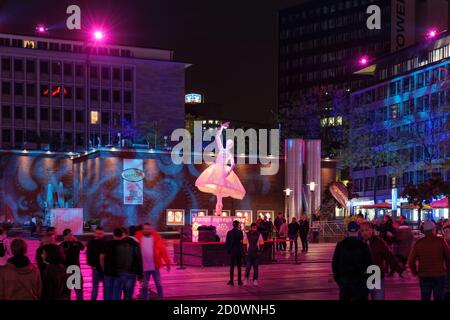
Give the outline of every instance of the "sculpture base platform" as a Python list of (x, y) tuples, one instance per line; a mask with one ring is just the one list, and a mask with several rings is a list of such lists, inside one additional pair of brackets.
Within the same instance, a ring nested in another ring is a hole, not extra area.
[[(221, 242), (208, 244), (196, 243), (190, 242), (188, 243), (183, 243), (182, 254), (183, 265), (190, 266), (199, 266), (203, 267), (212, 266), (228, 266), (230, 258), (227, 252), (225, 244)], [(259, 264), (270, 264), (272, 261), (272, 244), (267, 242), (260, 256)], [(179, 264), (180, 260), (180, 244), (174, 244), (174, 262)], [(245, 257), (243, 257), (242, 266), (245, 266)]]

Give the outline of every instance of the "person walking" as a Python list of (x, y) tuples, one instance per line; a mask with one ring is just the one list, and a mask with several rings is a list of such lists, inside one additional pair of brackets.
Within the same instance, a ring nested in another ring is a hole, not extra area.
[(286, 239), (287, 241), (288, 231), (288, 226), (286, 222), (287, 222), (285, 218), (283, 218), (282, 223), (280, 226), (279, 231), (280, 250), (284, 252), (286, 251), (287, 246)]
[(142, 259), (141, 250), (138, 242), (134, 239), (127, 236), (121, 239), (116, 248), (116, 268), (119, 280), (119, 284), (116, 295), (120, 299), (123, 292), (123, 300), (132, 300), (135, 286), (137, 278), (141, 279), (143, 277), (142, 264)]
[(94, 239), (89, 242), (87, 246), (87, 264), (91, 267), (92, 271), (92, 283), (91, 300), (97, 300), (98, 294), (99, 283), (102, 282), (103, 284), (103, 296), (105, 297), (104, 275), (102, 271), (100, 261), (100, 257), (101, 253), (105, 251), (106, 242), (104, 229), (100, 226), (98, 226), (95, 231)]
[(148, 300), (148, 286), (152, 276), (157, 289), (158, 299), (164, 299), (160, 270), (165, 264), (168, 272), (170, 272), (170, 259), (168, 255), (167, 250), (162, 237), (154, 229), (151, 224), (147, 223), (143, 225), (142, 230), (137, 232), (136, 237), (140, 244), (140, 248), (142, 257), (142, 262), (143, 278), (140, 291), (140, 295), (144, 300)]
[(389, 265), (391, 270), (395, 271), (401, 274), (404, 270), (399, 263), (385, 242), (379, 237), (373, 234), (373, 227), (370, 222), (365, 221), (360, 224), (360, 233), (363, 240), (369, 247), (372, 255), (373, 263), (379, 267), (381, 271), (381, 275), (380, 288), (370, 290), (370, 295), (373, 300), (385, 300), (385, 281), (384, 279), (386, 266)]
[(50, 244), (56, 244), (56, 229), (53, 227), (49, 227), (46, 233), (40, 242), (39, 246), (36, 251), (35, 257), (37, 266), (39, 269), (41, 277), (42, 276), (44, 272), (45, 266), (46, 268), (46, 263), (43, 262), (42, 255), (44, 246)]
[(368, 267), (373, 264), (371, 253), (368, 245), (358, 238), (359, 225), (354, 221), (350, 221), (347, 226), (347, 237), (336, 245), (332, 261), (332, 268), (334, 279), (339, 287), (339, 300), (368, 300), (367, 276), (366, 272)]
[[(421, 296), (421, 300), (431, 300), (432, 294), (435, 300), (443, 300), (445, 293), (445, 284), (447, 273), (446, 268), (446, 264), (450, 257), (450, 250), (445, 240), (441, 237), (436, 236), (436, 227), (434, 221), (424, 221), (423, 228), (424, 237), (416, 241), (409, 257), (408, 263), (412, 274), (419, 277), (420, 282)], [(417, 261), (420, 264), (417, 266)]]
[[(283, 215), (280, 211), (277, 215), (277, 216), (274, 221), (275, 233), (276, 240), (280, 240), (280, 228), (283, 223)], [(282, 243), (278, 241), (277, 241), (276, 245), (276, 249), (277, 251), (282, 250)]]
[(249, 278), (251, 269), (253, 266), (253, 285), (258, 287), (259, 265), (259, 255), (264, 245), (264, 241), (262, 235), (258, 232), (257, 228), (256, 223), (252, 223), (249, 232), (245, 233), (243, 241), (244, 247), (245, 245), (247, 255), (245, 277), (245, 286), (250, 284)]
[[(444, 299), (449, 302), (450, 298), (450, 259), (447, 259), (446, 266), (447, 273), (446, 278), (445, 291), (445, 295)], [(446, 241), (448, 246), (450, 247), (450, 225), (444, 225), (443, 230), (444, 237)]]
[(12, 257), (8, 259), (6, 266), (0, 268), (0, 300), (38, 300), (41, 298), (42, 284), (38, 268), (32, 264), (27, 256), (27, 244), (24, 239), (16, 238), (11, 243), (11, 247)]
[(290, 253), (292, 253), (292, 250), (294, 244), (295, 249), (295, 253), (299, 252), (298, 251), (298, 238), (300, 226), (297, 221), (296, 217), (292, 217), (292, 220), (290, 224), (289, 222), (288, 229), (288, 234), (290, 245)]
[(305, 213), (304, 213), (301, 215), (299, 232), (302, 245), (302, 251), (303, 253), (307, 253), (308, 251), (308, 242), (309, 226), (309, 222)]
[(12, 257), (10, 242), (7, 235), (7, 230), (1, 226), (0, 227), (0, 267), (6, 265), (8, 261), (8, 259)]
[(414, 240), (414, 235), (410, 226), (407, 225), (399, 220), (399, 226), (397, 229), (396, 240), (394, 248), (394, 254), (401, 263), (406, 267), (409, 254), (410, 254), (412, 245)]
[(243, 237), (243, 232), (239, 228), (239, 221), (235, 220), (233, 223), (233, 229), (227, 232), (226, 241), (226, 245), (227, 251), (230, 256), (230, 279), (227, 285), (234, 285), (234, 269), (236, 265), (238, 274), (238, 285), (240, 286), (242, 285), (241, 270), (242, 251)]
[(105, 244), (104, 251), (100, 255), (100, 262), (101, 268), (104, 278), (105, 297), (103, 298), (106, 300), (120, 300), (118, 294), (120, 291), (120, 283), (117, 270), (117, 247), (123, 238), (123, 232), (121, 228), (116, 228), (113, 232), (113, 239), (109, 241)]
[(67, 285), (68, 276), (66, 267), (64, 263), (65, 259), (63, 250), (57, 244), (48, 244), (43, 247), (42, 254), (42, 260), (46, 265), (46, 266), (41, 276), (42, 280), (42, 294), (41, 299), (45, 301), (56, 300), (70, 300), (70, 291)]
[[(63, 249), (65, 257), (65, 264), (68, 269), (71, 266), (76, 266), (80, 269), (80, 252), (84, 250), (84, 246), (82, 242), (78, 241), (78, 240), (72, 233), (71, 229), (65, 229), (63, 232), (63, 242), (61, 242), (60, 247)], [(80, 288), (76, 288), (74, 289), (76, 296), (76, 300), (83, 300), (83, 277), (80, 271), (81, 282), (80, 280)]]

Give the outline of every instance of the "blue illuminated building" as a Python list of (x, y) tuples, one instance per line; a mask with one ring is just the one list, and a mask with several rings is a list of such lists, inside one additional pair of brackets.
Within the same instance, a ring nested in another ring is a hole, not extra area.
[[(385, 152), (400, 163), (395, 166), (381, 166), (377, 168), (353, 168), (351, 174), (354, 180), (356, 190), (359, 194), (359, 199), (353, 202), (353, 206), (385, 201), (390, 202), (393, 188), (398, 188), (399, 195), (408, 182), (418, 184), (428, 179), (433, 172), (440, 174), (443, 179), (450, 180), (449, 162), (450, 158), (449, 142), (450, 136), (449, 118), (450, 94), (450, 33), (446, 32), (431, 40), (424, 41), (418, 45), (410, 47), (375, 61), (364, 70), (372, 80), (372, 85), (352, 93), (351, 100), (351, 127), (354, 135), (371, 134), (374, 138), (370, 146), (373, 152)], [(397, 204), (403, 204), (407, 201), (401, 198)]]

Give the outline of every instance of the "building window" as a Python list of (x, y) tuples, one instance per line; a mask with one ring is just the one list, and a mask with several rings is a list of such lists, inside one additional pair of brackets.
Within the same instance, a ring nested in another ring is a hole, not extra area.
[(76, 136), (76, 144), (77, 146), (81, 146), (84, 145), (84, 134), (82, 133), (77, 133)]
[(52, 121), (56, 122), (60, 122), (61, 120), (61, 110), (59, 109), (53, 109), (52, 112)]
[(113, 80), (118, 81), (122, 80), (121, 79), (121, 70), (118, 68), (114, 68), (113, 71)]
[(132, 122), (132, 115), (129, 113), (125, 113), (124, 116), (124, 121), (128, 123), (129, 124), (133, 123)]
[(49, 119), (49, 109), (47, 108), (41, 108), (40, 111), (40, 117), (41, 121), (48, 121)]
[(90, 114), (90, 122), (92, 125), (96, 125), (99, 124), (99, 112), (97, 111), (91, 111)]
[(57, 98), (61, 97), (61, 86), (53, 86), (52, 89), (52, 97)]
[(9, 129), (3, 129), (2, 132), (2, 142), (5, 143), (10, 143), (11, 141), (11, 130)]
[(117, 127), (121, 126), (121, 114), (117, 112), (114, 112), (113, 115), (113, 126)]
[(73, 74), (73, 65), (71, 64), (64, 63), (64, 76), (69, 77), (71, 77)]
[(78, 65), (78, 63), (75, 67), (75, 73), (76, 77), (84, 77), (84, 66), (82, 65)]
[(1, 59), (2, 65), (2, 70), (5, 71), (11, 71), (11, 59), (9, 58), (3, 58)]
[(23, 130), (15, 130), (14, 133), (14, 139), (16, 143), (21, 143), (21, 145), (24, 141), (24, 137)]
[(35, 107), (27, 107), (26, 116), (28, 121), (29, 120), (36, 120), (36, 112)]
[(72, 133), (68, 132), (64, 132), (63, 137), (63, 144), (66, 145), (72, 145), (73, 141), (72, 142), (73, 137), (72, 139)]
[(11, 83), (9, 82), (2, 82), (2, 94), (5, 95), (10, 95), (11, 93)]
[(72, 99), (73, 97), (73, 88), (69, 86), (64, 86), (64, 98), (68, 100)]
[(14, 71), (17, 72), (23, 72), (23, 60), (21, 59), (14, 59)]
[(72, 122), (72, 118), (73, 112), (74, 111), (70, 110), (65, 109), (64, 112), (64, 122), (68, 123)]
[(102, 79), (105, 80), (110, 80), (110, 69), (106, 67), (102, 67), (101, 69)]
[(124, 72), (124, 81), (132, 81), (133, 74), (133, 70), (131, 69), (125, 69)]
[(102, 101), (105, 102), (109, 102), (110, 100), (110, 98), (109, 93), (110, 93), (108, 89), (103, 89), (102, 92)]
[(49, 74), (49, 63), (46, 61), (41, 61), (40, 64), (40, 73), (43, 74)]
[(84, 117), (85, 119), (84, 112), (83, 110), (82, 110), (76, 110), (76, 122), (79, 123), (84, 123)]
[(102, 112), (101, 117), (101, 121), (102, 125), (109, 125), (110, 120), (110, 116), (109, 112)]
[(26, 87), (27, 95), (29, 97), (35, 97), (36, 95), (36, 85), (34, 84), (28, 83)]
[(16, 96), (22, 96), (23, 94), (23, 83), (15, 83), (14, 86), (14, 92)]
[(113, 93), (113, 102), (118, 103), (122, 102), (121, 101), (120, 91), (118, 90), (114, 90)]
[(40, 91), (41, 97), (49, 97), (49, 86), (47, 85), (40, 85)]
[(91, 66), (90, 69), (90, 74), (91, 78), (97, 79), (98, 77), (98, 67), (94, 66)]
[(98, 101), (98, 89), (94, 88), (92, 88), (90, 94), (91, 96), (91, 100), (94, 101)]
[(84, 92), (83, 88), (79, 87), (76, 88), (75, 96), (77, 100), (82, 100), (84, 96)]
[(61, 63), (59, 62), (52, 62), (52, 75), (61, 75)]
[(23, 120), (23, 107), (19, 106), (15, 106), (17, 107), (14, 107), (14, 118), (17, 120)]
[(3, 105), (1, 109), (2, 109), (2, 118), (5, 119), (11, 119), (11, 106), (5, 105)]
[(124, 94), (124, 103), (131, 103), (132, 99), (132, 92), (130, 91), (125, 91)]

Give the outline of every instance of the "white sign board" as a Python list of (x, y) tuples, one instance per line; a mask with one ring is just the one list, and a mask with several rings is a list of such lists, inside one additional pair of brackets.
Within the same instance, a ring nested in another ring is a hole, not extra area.
[(51, 226), (56, 228), (57, 234), (62, 234), (65, 229), (71, 229), (73, 235), (81, 235), (83, 232), (83, 208), (59, 208), (57, 209), (50, 209), (50, 220)]
[(123, 159), (123, 171), (121, 175), (123, 180), (123, 189), (124, 205), (143, 205), (143, 180), (145, 175), (143, 169), (143, 159)]

